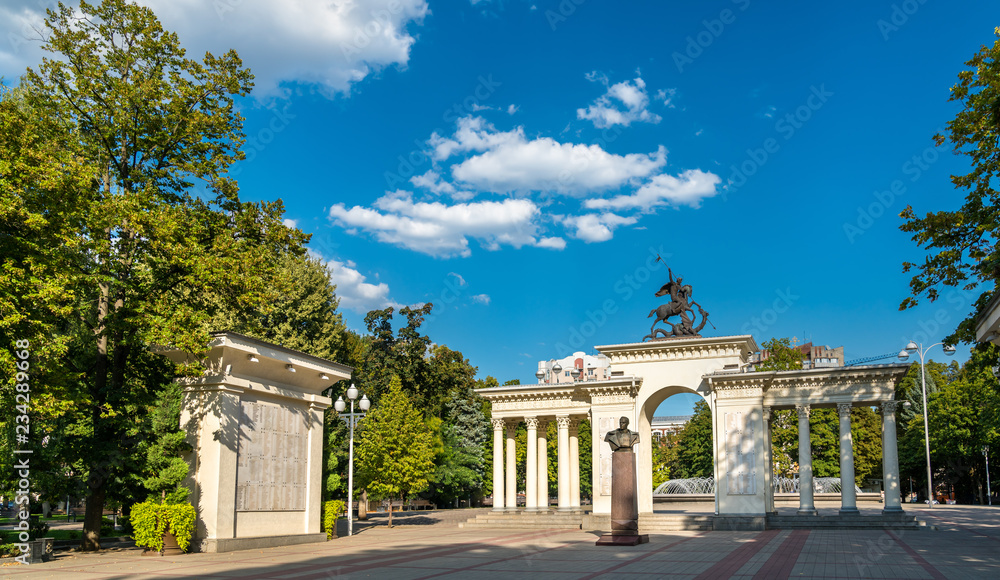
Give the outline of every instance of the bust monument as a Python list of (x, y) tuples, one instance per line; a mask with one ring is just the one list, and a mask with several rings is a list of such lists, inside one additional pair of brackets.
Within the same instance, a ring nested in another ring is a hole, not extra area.
[(613, 452), (621, 452), (619, 451), (631, 452), (634, 445), (638, 443), (639, 439), (638, 433), (628, 430), (629, 420), (626, 416), (620, 417), (620, 425), (619, 429), (608, 432), (605, 437), (605, 441), (609, 443)]
[(611, 532), (603, 535), (595, 543), (599, 546), (631, 546), (648, 542), (648, 535), (638, 533), (638, 516), (636, 462), (633, 448), (639, 441), (638, 433), (628, 430), (629, 418), (622, 416), (619, 422), (619, 429), (607, 432), (604, 439), (610, 446), (613, 451), (612, 460)]

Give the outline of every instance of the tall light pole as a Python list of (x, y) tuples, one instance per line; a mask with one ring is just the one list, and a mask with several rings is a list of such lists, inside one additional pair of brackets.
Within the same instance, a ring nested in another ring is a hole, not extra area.
[(929, 435), (929, 429), (926, 386), (925, 365), (925, 354), (933, 347), (939, 345), (943, 345), (943, 349), (946, 355), (950, 356), (954, 354), (956, 350), (954, 346), (944, 344), (939, 342), (924, 348), (913, 341), (909, 341), (905, 348), (898, 353), (898, 358), (902, 361), (908, 360), (909, 354), (914, 352), (918, 352), (920, 357), (922, 392), (925, 441), (928, 499), (928, 506), (932, 508), (934, 500), (932, 481), (932, 472), (930, 458)]
[[(351, 413), (342, 418), (348, 421), (350, 428), (349, 451), (349, 488), (347, 505), (348, 523), (348, 536), (353, 535), (353, 519), (352, 514), (353, 510), (352, 506), (353, 500), (353, 443), (354, 427), (358, 420), (364, 416), (364, 413), (354, 413), (354, 401), (357, 399), (359, 392), (353, 384), (347, 389), (347, 395), (350, 402)], [(346, 404), (341, 395), (334, 404), (335, 410), (339, 413), (343, 413), (346, 408)], [(370, 401), (364, 394), (359, 402), (360, 411), (367, 411), (370, 406)]]
[(982, 449), (983, 453), (985, 457), (986, 477), (987, 481), (987, 489), (988, 505), (992, 506), (991, 487), (990, 481), (989, 462), (988, 456), (989, 450), (989, 445), (984, 445)]

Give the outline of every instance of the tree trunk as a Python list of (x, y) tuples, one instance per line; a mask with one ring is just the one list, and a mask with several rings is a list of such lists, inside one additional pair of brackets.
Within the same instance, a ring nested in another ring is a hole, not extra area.
[(366, 490), (363, 488), (359, 496), (358, 507), (358, 520), (361, 521), (367, 520), (367, 503), (368, 499)]
[(392, 520), (393, 506), (393, 502), (391, 498), (389, 500), (389, 510), (388, 527), (391, 528), (393, 527)]
[(100, 531), (106, 492), (106, 485), (105, 480), (101, 477), (100, 484), (91, 488), (91, 491), (87, 498), (83, 532), (80, 547), (81, 551), (87, 551), (100, 550)]

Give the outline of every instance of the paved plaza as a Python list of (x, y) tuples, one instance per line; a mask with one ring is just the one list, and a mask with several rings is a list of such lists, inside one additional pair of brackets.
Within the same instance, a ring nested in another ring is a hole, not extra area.
[(437, 578), (513, 579), (610, 579), (683, 578), (687, 579), (832, 578), (931, 579), (1000, 578), (1000, 508), (964, 506), (943, 506), (912, 511), (936, 529), (923, 531), (775, 530), (760, 532), (680, 532), (650, 535), (650, 543), (633, 547), (594, 547), (598, 531), (461, 529), (457, 525), (470, 511), (401, 514), (394, 529), (388, 529), (381, 515), (358, 527), (354, 536), (324, 543), (216, 554), (188, 554), (177, 557), (142, 557), (138, 549), (114, 550), (98, 554), (60, 552), (53, 562), (29, 566), (5, 564), (0, 571), (5, 579), (22, 580), (46, 578), (69, 579), (238, 578), (242, 580), (277, 579), (372, 578), (410, 580)]

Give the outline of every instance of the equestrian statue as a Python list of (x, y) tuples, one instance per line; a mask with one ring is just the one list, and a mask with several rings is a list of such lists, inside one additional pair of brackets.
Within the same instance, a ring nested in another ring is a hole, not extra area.
[[(665, 337), (697, 337), (708, 321), (709, 313), (704, 310), (701, 305), (691, 299), (693, 291), (692, 286), (688, 284), (683, 284), (683, 278), (679, 277), (675, 280), (671, 271), (668, 267), (669, 282), (661, 287), (659, 291), (655, 293), (655, 297), (669, 296), (671, 301), (652, 310), (646, 318), (657, 316), (651, 326), (650, 334), (644, 337), (642, 341), (655, 339), (660, 336)], [(701, 320), (697, 327), (694, 326), (695, 319), (694, 306), (698, 309)], [(669, 332), (663, 328), (656, 328), (657, 323), (662, 322), (671, 327)], [(681, 319), (677, 322), (671, 322), (667, 319), (677, 316)]]

